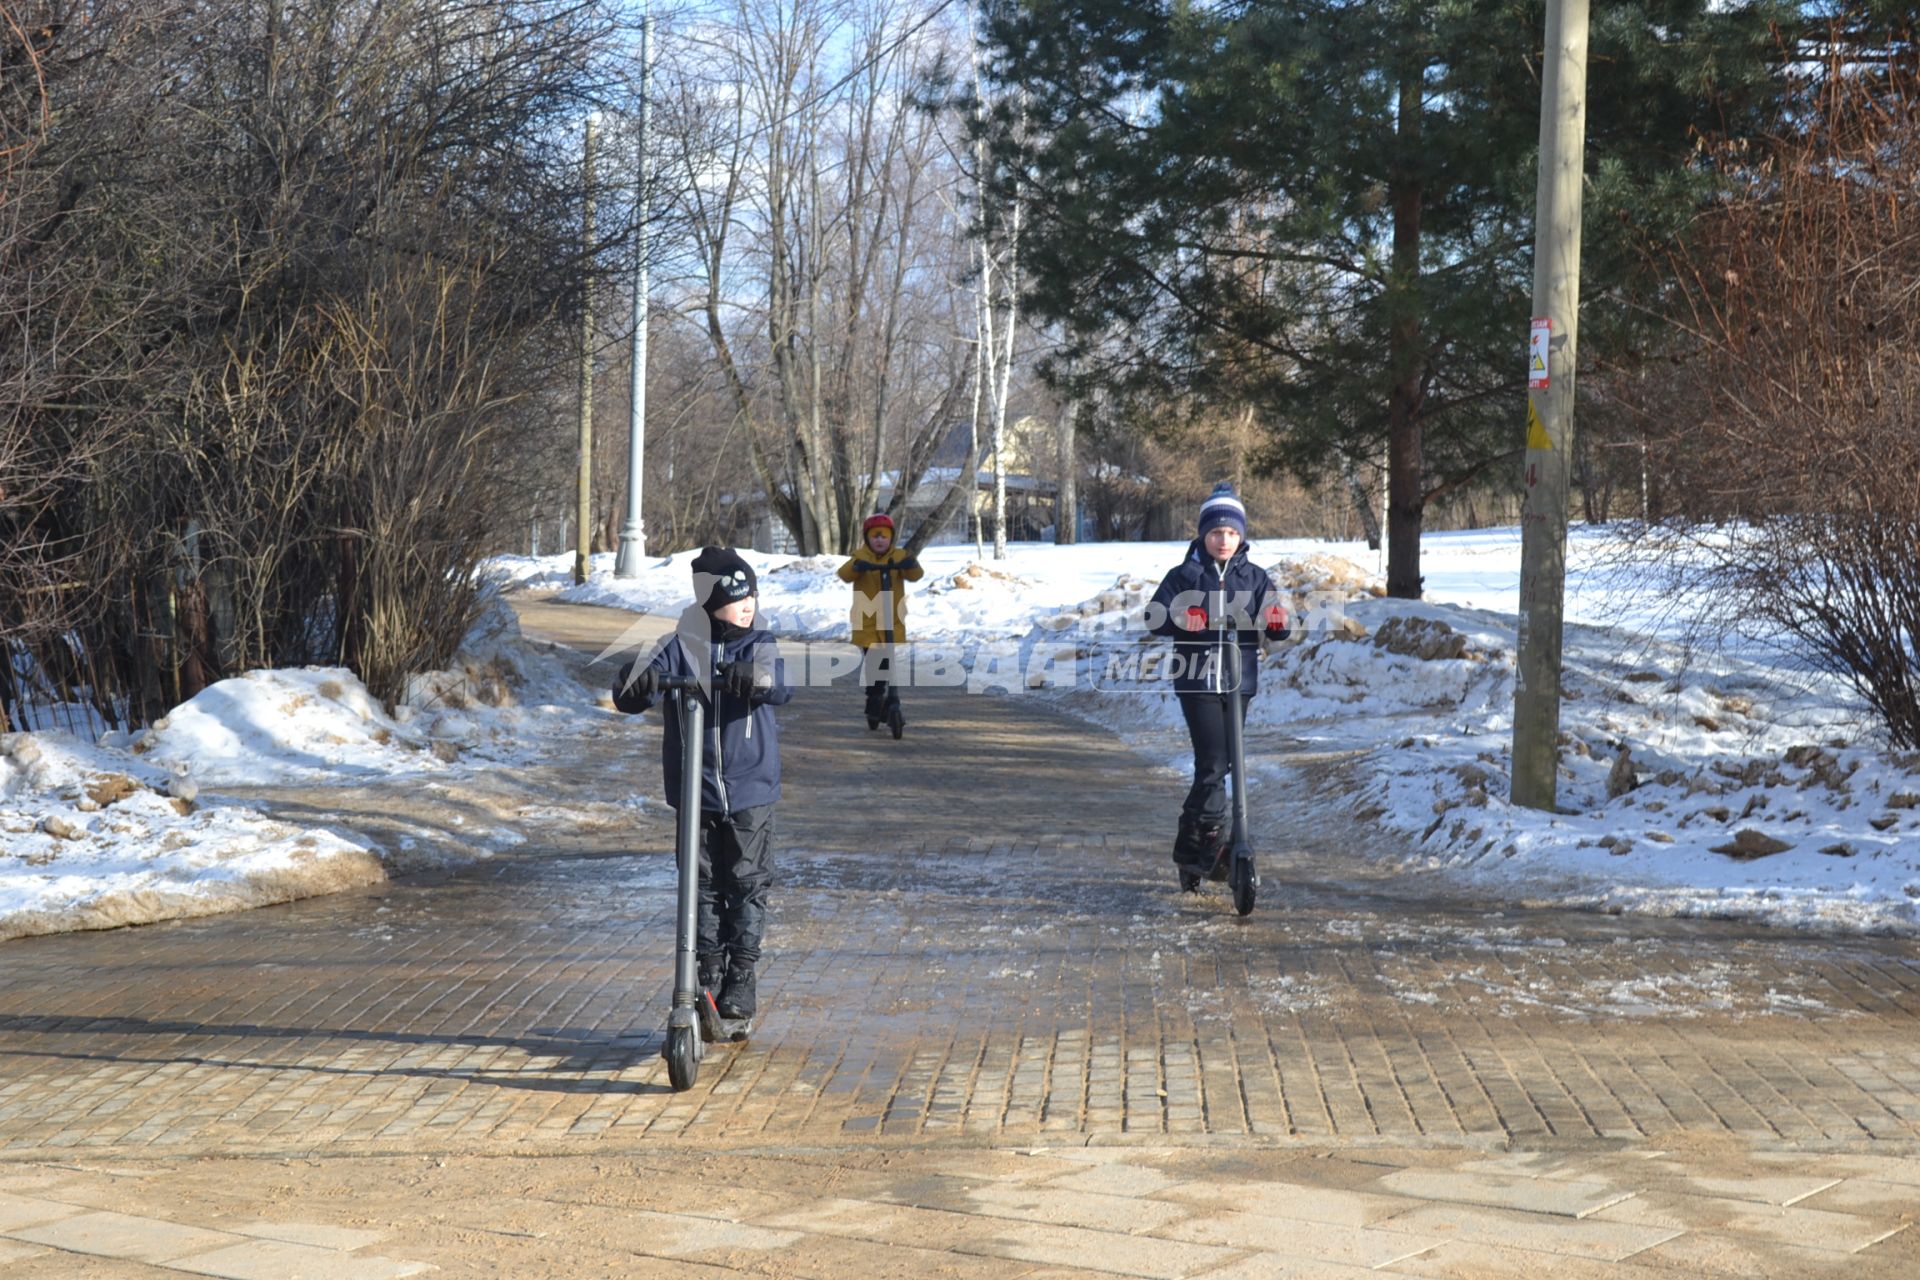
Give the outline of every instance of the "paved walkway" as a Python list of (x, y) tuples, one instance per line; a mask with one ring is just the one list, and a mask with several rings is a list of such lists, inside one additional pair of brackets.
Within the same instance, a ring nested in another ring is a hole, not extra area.
[[(784, 863), (761, 988), (767, 1017), (750, 1047), (709, 1058), (694, 1091), (671, 1094), (658, 1054), (672, 929), (671, 829), (661, 806), (618, 807), (627, 791), (658, 797), (657, 728), (611, 720), (492, 799), (493, 812), (526, 815), (534, 841), (471, 867), (280, 908), (113, 933), (18, 940), (0, 947), (0, 1275), (294, 1274), (265, 1258), (299, 1250), (316, 1274), (383, 1276), (428, 1260), (453, 1274), (651, 1274), (646, 1259), (696, 1258), (722, 1274), (817, 1275), (857, 1244), (904, 1248), (897, 1275), (1334, 1275), (1354, 1266), (1425, 1275), (1914, 1274), (1920, 1260), (1906, 1228), (1920, 1203), (1920, 957), (1909, 942), (1799, 936), (1725, 922), (1630, 919), (1439, 898), (1352, 855), (1350, 829), (1298, 830), (1281, 795), (1258, 796), (1266, 882), (1259, 911), (1236, 919), (1222, 894), (1178, 896), (1164, 850), (1182, 779), (1143, 767), (1108, 736), (1026, 700), (913, 691), (905, 742), (866, 731), (852, 690), (809, 691), (783, 713), (787, 783), (780, 837)], [(526, 602), (528, 626), (597, 650), (632, 618)], [(342, 798), (343, 808), (432, 824), (451, 811), (426, 794), (374, 790)]]

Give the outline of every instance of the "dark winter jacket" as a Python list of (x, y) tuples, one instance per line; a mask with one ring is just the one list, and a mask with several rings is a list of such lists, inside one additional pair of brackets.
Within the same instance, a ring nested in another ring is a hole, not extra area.
[[(728, 815), (777, 801), (780, 796), (780, 761), (777, 728), (771, 707), (787, 704), (792, 696), (776, 641), (765, 631), (753, 630), (710, 645), (683, 628), (661, 646), (647, 665), (667, 677), (701, 676), (705, 681), (707, 710), (703, 739), (702, 812)], [(663, 771), (668, 802), (678, 809), (682, 791), (682, 747), (679, 706), (674, 700), (689, 695), (671, 690), (664, 695)], [(752, 665), (760, 676), (771, 675), (772, 685), (748, 700), (712, 688), (716, 651), (721, 670), (742, 662)], [(624, 711), (646, 711), (654, 699), (631, 696), (615, 702)]]
[[(1231, 633), (1241, 652), (1241, 692), (1250, 698), (1258, 691), (1258, 644), (1263, 632), (1284, 639), (1286, 622), (1283, 613), (1270, 613), (1271, 583), (1266, 571), (1251, 563), (1244, 543), (1221, 571), (1197, 538), (1190, 545), (1186, 558), (1165, 576), (1152, 598), (1147, 617), (1155, 634), (1175, 638), (1174, 687), (1177, 693), (1227, 692), (1232, 688), (1224, 651), (1230, 631), (1213, 625), (1221, 618), (1222, 590), (1224, 586), (1224, 616), (1232, 621)], [(1183, 626), (1190, 618), (1207, 620), (1204, 629), (1195, 631)]]

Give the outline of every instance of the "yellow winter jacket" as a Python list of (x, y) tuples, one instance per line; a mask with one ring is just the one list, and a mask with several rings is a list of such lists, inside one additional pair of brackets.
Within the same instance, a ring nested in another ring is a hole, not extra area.
[[(925, 570), (898, 546), (890, 547), (884, 557), (876, 557), (869, 547), (862, 546), (838, 571), (838, 576), (853, 585), (854, 592), (850, 620), (852, 643), (863, 649), (885, 643), (903, 643), (907, 640), (905, 583), (921, 581)], [(890, 625), (892, 635), (885, 634)]]

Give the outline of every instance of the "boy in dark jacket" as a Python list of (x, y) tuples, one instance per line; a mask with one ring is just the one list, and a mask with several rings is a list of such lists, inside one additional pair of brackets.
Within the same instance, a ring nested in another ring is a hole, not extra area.
[[(1194, 751), (1193, 780), (1182, 808), (1173, 854), (1176, 865), (1189, 877), (1225, 878), (1227, 842), (1227, 796), (1224, 784), (1231, 769), (1227, 715), (1238, 715), (1243, 726), (1248, 703), (1257, 690), (1259, 647), (1262, 635), (1275, 642), (1287, 638), (1286, 610), (1272, 600), (1269, 576), (1248, 558), (1245, 509), (1227, 484), (1219, 484), (1200, 509), (1197, 532), (1185, 559), (1166, 575), (1153, 596), (1149, 612), (1155, 633), (1176, 639), (1171, 671)], [(1224, 651), (1229, 643), (1241, 650), (1237, 686)]]
[[(776, 641), (753, 626), (758, 601), (754, 570), (733, 550), (709, 546), (692, 560), (696, 604), (684, 612), (675, 631), (639, 670), (627, 663), (614, 686), (614, 703), (620, 711), (637, 714), (648, 710), (662, 693), (662, 677), (698, 678), (702, 693), (667, 690), (666, 699), (704, 695), (710, 707), (702, 760), (697, 955), (702, 1001), (716, 999), (718, 1015), (728, 1020), (749, 1020), (756, 1014), (756, 966), (760, 958), (768, 897), (774, 874), (772, 846), (774, 806), (780, 796), (780, 760), (773, 708), (792, 698)], [(677, 809), (682, 794), (682, 742), (677, 708), (668, 708), (663, 739), (663, 769), (667, 798)]]

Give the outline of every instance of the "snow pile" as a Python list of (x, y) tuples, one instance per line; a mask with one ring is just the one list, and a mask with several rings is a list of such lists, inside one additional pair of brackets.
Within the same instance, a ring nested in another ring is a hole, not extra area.
[(202, 807), (193, 798), (193, 786), (171, 770), (157, 769), (124, 753), (87, 747), (62, 733), (0, 736), (0, 938), (129, 924), (275, 903), (377, 881), (385, 877), (378, 860), (364, 845), (328, 831), (291, 825), (242, 807)]
[(102, 742), (188, 774), (199, 782), (233, 785), (351, 782), (415, 773), (437, 774), (466, 757), (494, 763), (522, 762), (541, 738), (566, 729), (589, 698), (555, 658), (532, 652), (521, 640), (515, 615), (496, 595), (470, 631), (449, 669), (410, 676), (402, 701), (389, 712), (348, 669), (328, 667), (258, 670), (215, 683), (138, 733), (104, 735)]
[(142, 731), (104, 733), (94, 746), (59, 731), (0, 736), (0, 936), (116, 926), (287, 901), (379, 880), (386, 874), (370, 842), (356, 836), (276, 821), (252, 806), (209, 794), (210, 787), (363, 784), (431, 776), (430, 788), (472, 773), (475, 765), (521, 764), (557, 737), (572, 741), (594, 699), (557, 659), (524, 644), (513, 612), (496, 595), (472, 628), (450, 668), (412, 677), (402, 702), (389, 711), (345, 668), (261, 670), (213, 684)]

